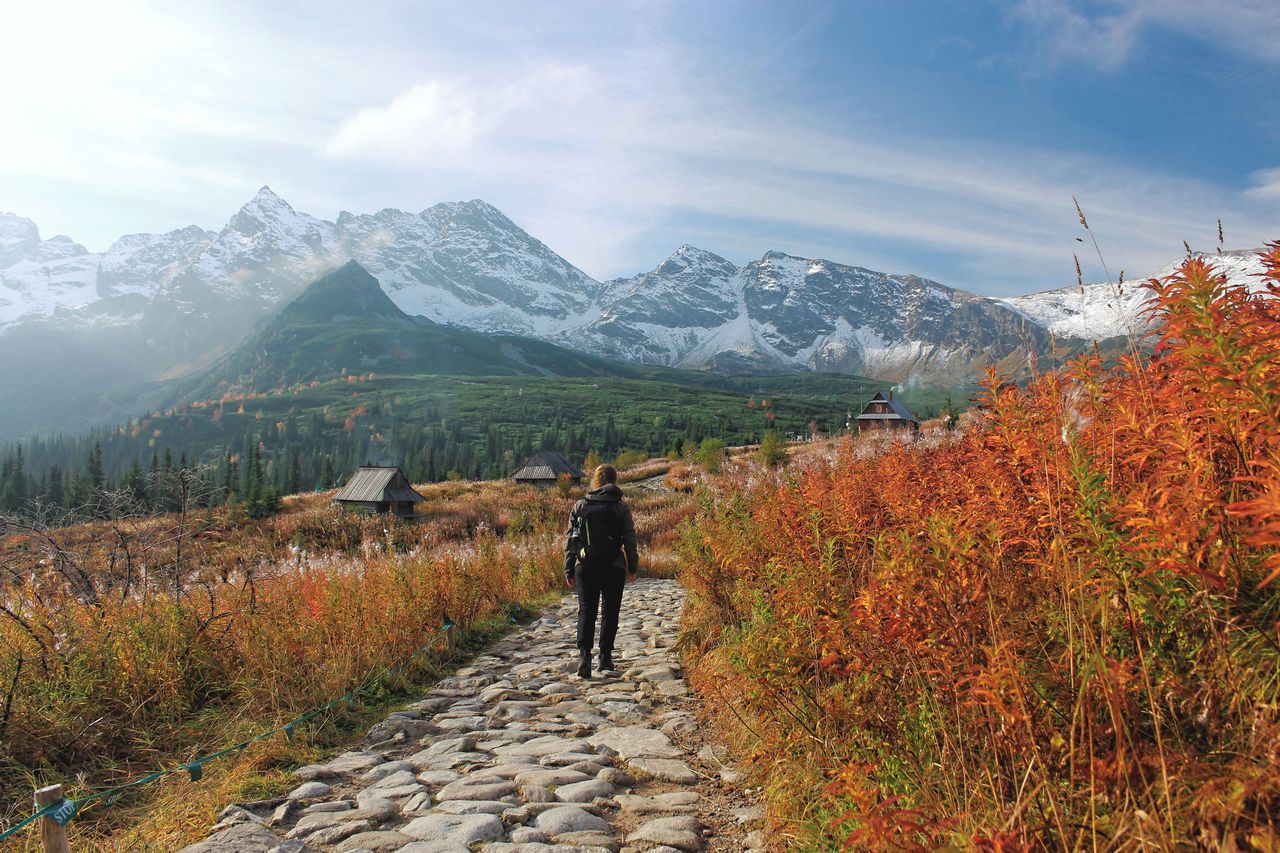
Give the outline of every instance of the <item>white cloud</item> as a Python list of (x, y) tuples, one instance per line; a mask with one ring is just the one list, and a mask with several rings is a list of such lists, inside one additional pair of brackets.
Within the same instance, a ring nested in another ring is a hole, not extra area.
[(583, 68), (549, 65), (532, 69), (513, 80), (498, 82), (472, 82), (438, 79), (423, 81), (395, 96), (387, 105), (363, 108), (345, 120), (320, 149), (328, 157), (389, 162), (396, 164), (414, 163), (441, 155), (464, 156), (484, 139), (506, 130), (520, 134), (531, 126), (546, 126), (561, 108), (572, 105), (586, 91), (587, 75)]
[(1259, 199), (1280, 202), (1280, 168), (1271, 168), (1257, 171), (1250, 176), (1251, 186), (1244, 192), (1248, 196)]
[(341, 157), (361, 157), (398, 161), (444, 150), (461, 150), (472, 143), (476, 134), (477, 117), (475, 107), (467, 98), (438, 81), (429, 81), (415, 86), (399, 95), (386, 106), (363, 109), (345, 122), (323, 147), (326, 155)]
[(1082, 4), (1068, 0), (1019, 0), (1010, 9), (1014, 19), (1027, 24), (1038, 37), (1038, 56), (1052, 64), (1073, 60), (1085, 60), (1091, 67), (1113, 70), (1125, 64), (1142, 34), (1149, 29), (1166, 29), (1193, 39), (1213, 43), (1231, 52), (1241, 52), (1266, 62), (1280, 62), (1280, 4), (1273, 0), (1233, 0), (1227, 3), (1215, 3), (1202, 0), (1109, 0), (1086, 11)]
[[(1186, 239), (1210, 245), (1220, 215), (1235, 245), (1274, 238), (1278, 177), (1268, 169), (1246, 193), (1075, 153), (895, 135), (778, 97), (765, 101), (753, 93), (751, 74), (768, 74), (784, 57), (708, 73), (709, 61), (662, 22), (661, 6), (600, 7), (608, 22), (540, 6), (485, 10), (473, 33), (441, 32), (452, 16), (430, 8), (415, 22), (376, 6), (354, 23), (344, 5), (322, 1), (281, 10), (278, 19), (260, 20), (270, 4), (78, 2), (22, 3), (21, 30), (44, 36), (17, 40), (0, 54), (0, 79), (6, 79), (6, 127), (0, 138), (0, 206), (34, 217), (47, 233), (63, 231), (98, 249), (123, 231), (219, 224), (260, 185), (268, 182), (299, 208), (320, 216), (392, 206), (416, 210), (445, 199), (483, 197), (594, 276), (629, 274), (653, 265), (676, 244), (705, 234), (708, 248), (742, 261), (772, 248), (928, 275), (958, 286), (1004, 290), (1020, 281), (1046, 286), (1069, 282), (1076, 224), (1070, 196), (1079, 194), (1114, 265), (1139, 274), (1162, 266)], [(1241, 0), (1209, 22), (1193, 0), (1123, 0), (1090, 17), (1057, 0), (1028, 0), (1016, 8), (1035, 29), (1109, 57), (1129, 56), (1146, 27), (1205, 27), (1262, 55), (1275, 47), (1272, 4)], [(145, 201), (153, 219), (130, 218)], [(559, 41), (561, 29), (574, 28), (576, 42)]]

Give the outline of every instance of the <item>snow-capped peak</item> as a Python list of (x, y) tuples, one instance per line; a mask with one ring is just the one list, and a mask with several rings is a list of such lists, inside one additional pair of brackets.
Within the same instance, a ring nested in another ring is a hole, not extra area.
[(737, 272), (737, 266), (723, 257), (688, 244), (681, 244), (676, 251), (652, 272), (656, 275), (676, 275), (689, 270), (700, 271), (713, 276), (730, 276)]
[(245, 234), (255, 234), (265, 223), (280, 223), (288, 227), (300, 218), (313, 221), (311, 217), (299, 214), (285, 201), (273, 192), (269, 186), (264, 185), (229, 221), (228, 227)]
[(0, 212), (0, 251), (20, 243), (32, 243), (40, 240), (38, 227), (32, 220), (7, 212)]

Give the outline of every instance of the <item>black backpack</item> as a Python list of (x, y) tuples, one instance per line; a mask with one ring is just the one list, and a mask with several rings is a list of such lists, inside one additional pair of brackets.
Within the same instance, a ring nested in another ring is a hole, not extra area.
[(576, 513), (578, 524), (575, 532), (578, 548), (577, 555), (579, 563), (587, 570), (605, 567), (611, 564), (621, 552), (623, 541), (621, 519), (614, 503), (582, 501)]

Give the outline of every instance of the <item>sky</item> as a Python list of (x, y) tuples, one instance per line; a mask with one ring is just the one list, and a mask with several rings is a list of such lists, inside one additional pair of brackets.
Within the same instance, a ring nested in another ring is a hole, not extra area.
[(1005, 295), (1074, 284), (1076, 252), (1090, 281), (1104, 278), (1071, 199), (1078, 198), (1111, 272), (1134, 278), (1155, 272), (1185, 251), (1216, 249), (1221, 218), (1227, 248), (1255, 247), (1280, 237), (1280, 3), (1275, 0), (847, 0), (843, 2), (425, 2), (421, 0), (148, 2), (124, 0), (10, 0), (0, 61), (0, 208), (35, 219), (45, 237), (61, 232), (98, 251), (124, 233), (169, 231), (192, 223), (216, 230), (264, 184), (302, 211), (332, 221), (340, 211), (421, 210), (441, 201), (483, 198), (591, 276), (610, 279), (652, 269), (684, 242), (744, 263), (772, 250), (928, 278), (984, 294)]

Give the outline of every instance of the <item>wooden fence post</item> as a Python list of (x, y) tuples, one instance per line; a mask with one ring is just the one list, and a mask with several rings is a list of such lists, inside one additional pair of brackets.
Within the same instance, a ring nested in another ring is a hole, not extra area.
[(451, 655), (455, 652), (457, 643), (456, 633), (457, 629), (456, 625), (450, 624), (445, 631), (448, 651)]
[[(47, 815), (40, 820), (41, 832), (41, 842), (44, 853), (70, 853), (66, 829)], [(34, 794), (35, 807), (38, 810), (63, 799), (63, 785), (55, 784), (37, 790)]]

